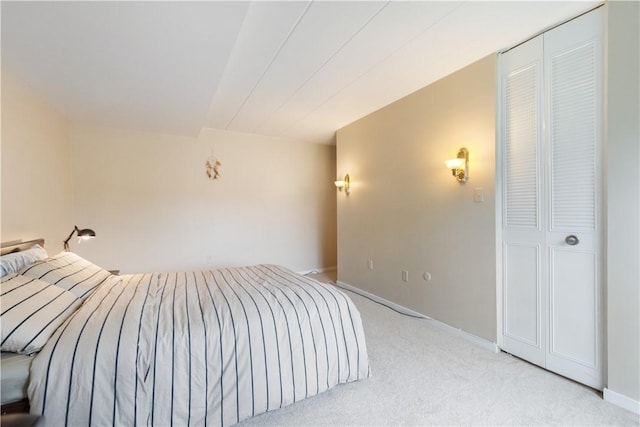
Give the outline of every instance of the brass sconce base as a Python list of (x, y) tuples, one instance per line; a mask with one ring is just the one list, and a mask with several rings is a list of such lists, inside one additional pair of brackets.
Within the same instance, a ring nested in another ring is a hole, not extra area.
[(464, 168), (453, 169), (453, 174), (456, 178), (458, 182), (466, 182), (469, 177), (469, 171), (468, 167), (469, 159), (469, 154), (468, 150), (464, 147), (463, 147), (458, 150), (457, 157), (459, 159), (464, 159)]
[(350, 194), (350, 176), (347, 172), (343, 180), (338, 180), (334, 182), (335, 185), (338, 190), (338, 191), (342, 191), (343, 187), (347, 196)]

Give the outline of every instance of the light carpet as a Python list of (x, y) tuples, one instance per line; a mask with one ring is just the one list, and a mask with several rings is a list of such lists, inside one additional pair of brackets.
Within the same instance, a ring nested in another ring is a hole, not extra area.
[(556, 425), (623, 426), (640, 424), (639, 416), (603, 400), (599, 392), (566, 379), (504, 353), (495, 354), (434, 326), (431, 321), (407, 317), (351, 292), (347, 292), (360, 310), (365, 330), (372, 374), (371, 378), (357, 382), (338, 386), (322, 394), (296, 403), (287, 407), (252, 418), (240, 424), (247, 426), (383, 426), (409, 425)]

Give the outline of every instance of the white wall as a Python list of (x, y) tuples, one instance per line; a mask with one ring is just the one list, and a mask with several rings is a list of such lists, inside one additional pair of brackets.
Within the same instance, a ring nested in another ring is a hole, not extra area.
[[(334, 178), (335, 172), (335, 147), (300, 143), (279, 139), (207, 129), (197, 138), (192, 138), (74, 126), (71, 133), (73, 156), (74, 218), (80, 228), (87, 227), (95, 230), (98, 237), (90, 242), (74, 245), (72, 249), (106, 268), (130, 272), (190, 270), (221, 266), (263, 263), (277, 263), (297, 271), (335, 266), (336, 227)], [(212, 151), (221, 162), (221, 177), (213, 182), (205, 174), (205, 163)]]
[[(351, 196), (338, 193), (338, 279), (344, 282), (494, 342), (496, 338), (496, 312), (494, 175), (495, 163), (495, 56), (490, 56), (339, 130), (337, 134), (337, 172), (340, 177), (349, 172), (352, 178)], [(464, 184), (458, 183), (444, 164), (444, 160), (454, 157), (462, 145), (470, 150), (470, 180)], [(473, 203), (473, 189), (484, 187), (485, 203)], [(409, 270), (409, 282), (402, 282), (402, 270)], [(423, 280), (423, 272), (431, 273), (432, 281)], [(374, 271), (367, 269), (368, 259), (373, 260)]]
[(62, 250), (62, 243), (73, 227), (71, 213), (72, 205), (69, 132), (70, 125), (67, 119), (37, 94), (12, 72), (3, 67), (1, 79), (2, 83), (1, 156), (1, 212), (0, 239), (4, 242), (44, 237), (46, 241), (46, 248), (50, 254), (54, 254)]
[(610, 1), (608, 5), (608, 93), (607, 148), (608, 152), (607, 183), (608, 199), (607, 280), (608, 390), (635, 401), (636, 412), (640, 407), (640, 327), (640, 175), (638, 167), (640, 163), (640, 77), (640, 34), (639, 30), (640, 6), (639, 2)]

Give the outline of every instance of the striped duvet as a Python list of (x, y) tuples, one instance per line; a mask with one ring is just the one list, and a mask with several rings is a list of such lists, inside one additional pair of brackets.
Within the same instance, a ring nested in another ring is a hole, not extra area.
[(320, 393), (339, 383), (355, 381), (369, 376), (367, 350), (359, 313), (349, 298), (335, 288), (272, 265), (256, 266), (200, 272), (113, 276), (106, 280), (54, 334), (33, 362), (28, 390), (32, 413), (44, 414), (47, 425), (228, 425)]

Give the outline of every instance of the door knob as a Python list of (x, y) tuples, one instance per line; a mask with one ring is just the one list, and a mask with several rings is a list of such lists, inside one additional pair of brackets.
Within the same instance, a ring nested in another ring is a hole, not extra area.
[(573, 246), (579, 244), (579, 240), (577, 236), (574, 235), (570, 235), (565, 238), (565, 241), (568, 245)]

